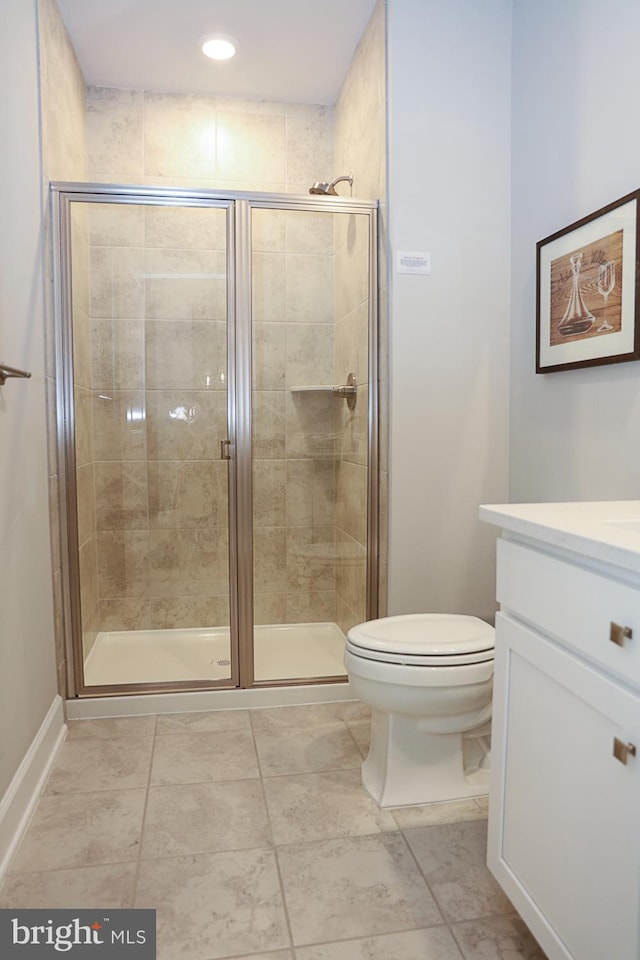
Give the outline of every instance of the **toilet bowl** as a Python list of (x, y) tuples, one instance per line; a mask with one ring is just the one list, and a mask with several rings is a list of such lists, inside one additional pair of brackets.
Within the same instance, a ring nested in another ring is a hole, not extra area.
[(362, 784), (381, 807), (422, 804), (485, 795), (488, 791), (490, 736), (494, 651), (494, 628), (476, 617), (460, 615), (410, 614), (360, 623), (347, 633), (344, 662), (354, 694), (372, 709), (371, 746), (362, 768)]

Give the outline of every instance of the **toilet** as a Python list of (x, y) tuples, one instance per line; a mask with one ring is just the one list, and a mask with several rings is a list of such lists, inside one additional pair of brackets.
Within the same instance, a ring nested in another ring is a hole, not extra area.
[(423, 804), (485, 795), (488, 791), (494, 648), (494, 629), (484, 621), (467, 615), (411, 614), (383, 618), (358, 624), (348, 631), (344, 659), (353, 694), (372, 709), (371, 746), (362, 768), (362, 784), (381, 807)]

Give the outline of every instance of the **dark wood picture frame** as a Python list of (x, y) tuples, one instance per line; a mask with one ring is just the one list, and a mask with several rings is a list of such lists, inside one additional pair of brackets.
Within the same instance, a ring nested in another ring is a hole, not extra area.
[(625, 196), (538, 242), (536, 246), (536, 373), (546, 373), (640, 359), (640, 189)]

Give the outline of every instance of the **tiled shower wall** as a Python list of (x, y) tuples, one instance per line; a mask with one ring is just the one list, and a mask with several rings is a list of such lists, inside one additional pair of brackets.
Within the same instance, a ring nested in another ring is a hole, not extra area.
[[(211, 378), (202, 365), (185, 379), (179, 367), (192, 365), (192, 356), (220, 355), (220, 346), (202, 342), (224, 315), (204, 305), (194, 307), (191, 285), (202, 280), (167, 281), (167, 275), (207, 273), (222, 247), (204, 249), (198, 237), (206, 236), (205, 220), (195, 232), (187, 226), (195, 211), (163, 211), (185, 219), (180, 235), (166, 234), (163, 248), (143, 250), (141, 243), (149, 244), (149, 221), (158, 211), (137, 211), (144, 220), (131, 230), (102, 228), (92, 211), (91, 245), (94, 363), (104, 374), (94, 385), (95, 476), (100, 505), (97, 518), (100, 609), (102, 629), (185, 627), (228, 622), (225, 533), (208, 518), (227, 516), (223, 464), (206, 459), (217, 454), (217, 441), (226, 435), (220, 390), (213, 410)], [(255, 406), (254, 523), (256, 622), (335, 620), (335, 402), (332, 397), (291, 393), (291, 386), (333, 382), (334, 330), (333, 217), (259, 210), (254, 222), (254, 402)], [(88, 98), (90, 178), (98, 180), (306, 193), (310, 182), (332, 169), (333, 112), (323, 107), (246, 102), (90, 88)], [(193, 422), (209, 423), (208, 444), (192, 443), (197, 426), (184, 427), (171, 411), (194, 410)], [(132, 396), (108, 383), (110, 372), (128, 367), (135, 387)], [(140, 350), (137, 373), (130, 354), (136, 336)], [(176, 361), (184, 347), (188, 358)], [(159, 370), (155, 358), (164, 352)]]

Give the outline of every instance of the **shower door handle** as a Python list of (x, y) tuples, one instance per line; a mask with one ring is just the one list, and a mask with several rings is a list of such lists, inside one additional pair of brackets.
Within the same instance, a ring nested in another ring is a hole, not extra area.
[(231, 460), (231, 441), (227, 439), (221, 439), (220, 442), (220, 460)]

